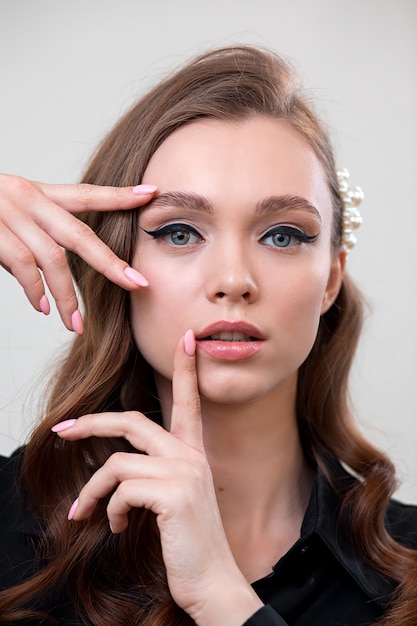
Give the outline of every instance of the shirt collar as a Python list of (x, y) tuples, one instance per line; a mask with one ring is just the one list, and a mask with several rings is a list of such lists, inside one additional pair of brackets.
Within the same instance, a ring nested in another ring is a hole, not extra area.
[[(346, 571), (350, 574), (367, 596), (381, 606), (385, 606), (389, 596), (396, 587), (396, 582), (372, 568), (360, 559), (346, 533), (342, 530), (338, 521), (338, 513), (340, 505), (340, 498), (321, 470), (318, 470), (316, 478), (301, 530), (301, 541), (314, 534), (318, 535)], [(345, 489), (347, 484), (351, 484), (356, 480), (339, 465), (331, 470), (335, 484)]]

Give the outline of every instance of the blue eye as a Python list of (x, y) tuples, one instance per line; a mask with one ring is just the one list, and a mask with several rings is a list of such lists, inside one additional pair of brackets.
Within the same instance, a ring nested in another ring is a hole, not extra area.
[(186, 230), (182, 229), (182, 230), (177, 229), (174, 231), (170, 231), (168, 235), (169, 239), (172, 243), (176, 245), (181, 246), (185, 245), (190, 242), (190, 239), (192, 239), (192, 233)]
[(188, 244), (192, 244), (200, 242), (203, 239), (196, 229), (186, 224), (175, 223), (177, 224), (169, 224), (153, 231), (148, 231), (142, 228), (143, 231), (155, 239), (162, 239), (175, 246), (185, 246)]
[(263, 243), (278, 248), (288, 248), (296, 246), (302, 243), (311, 243), (316, 239), (318, 235), (310, 236), (298, 229), (288, 226), (278, 226), (268, 231), (262, 238)]

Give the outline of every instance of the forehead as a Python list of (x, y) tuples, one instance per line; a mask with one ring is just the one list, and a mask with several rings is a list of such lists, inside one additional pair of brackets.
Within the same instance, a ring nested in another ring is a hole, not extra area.
[(308, 142), (285, 122), (263, 117), (254, 117), (247, 120), (234, 122), (211, 119), (202, 119), (187, 124), (174, 131), (161, 145), (149, 161), (143, 181), (157, 185), (161, 193), (178, 190), (192, 192), (206, 197), (214, 204), (234, 201), (254, 205), (262, 198), (274, 195), (294, 195), (304, 197), (323, 214), (331, 212), (331, 197), (323, 167)]

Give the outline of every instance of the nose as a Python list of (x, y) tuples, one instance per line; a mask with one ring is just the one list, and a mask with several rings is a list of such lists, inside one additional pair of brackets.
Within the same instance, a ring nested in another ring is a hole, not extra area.
[(247, 250), (243, 249), (238, 250), (235, 248), (226, 252), (218, 250), (214, 251), (213, 258), (208, 260), (207, 267), (206, 293), (209, 300), (212, 301), (226, 300), (232, 303), (243, 302), (252, 303), (258, 298), (258, 286)]

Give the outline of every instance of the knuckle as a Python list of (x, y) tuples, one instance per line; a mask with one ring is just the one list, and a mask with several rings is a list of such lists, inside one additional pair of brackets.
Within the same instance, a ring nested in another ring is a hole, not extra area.
[(12, 271), (14, 266), (27, 268), (28, 267), (35, 264), (34, 256), (30, 250), (26, 246), (22, 244), (23, 245), (17, 245), (14, 252), (14, 259), (12, 267)]
[(35, 295), (36, 294), (42, 294), (44, 291), (44, 284), (42, 279), (39, 273), (37, 271), (36, 277), (30, 282), (30, 286), (24, 286), (24, 289), (27, 296), (31, 294)]
[(106, 274), (111, 274), (113, 271), (117, 271), (120, 267), (122, 265), (126, 266), (126, 264), (123, 260), (123, 262), (118, 258), (114, 252), (109, 249), (108, 249), (106, 261)]
[(119, 451), (114, 453), (113, 453), (106, 462), (106, 464), (110, 469), (115, 470), (121, 466), (125, 459), (125, 453)]
[(77, 187), (78, 196), (83, 208), (88, 208), (94, 194), (94, 186), (90, 184), (86, 183), (80, 183)]
[(193, 395), (192, 397), (188, 399), (187, 406), (187, 407), (190, 411), (193, 414), (199, 414), (201, 410), (201, 406), (200, 399), (198, 395)]
[(75, 293), (73, 291), (63, 296), (59, 295), (60, 296), (56, 295), (55, 298), (56, 303), (60, 311), (68, 311), (72, 314), (78, 305), (77, 300)]
[(77, 218), (76, 217), (72, 227), (73, 248), (76, 252), (80, 243), (88, 240), (95, 239), (96, 236), (92, 229), (84, 222)]
[(118, 187), (114, 187), (112, 190), (114, 206), (117, 208), (122, 208), (126, 203), (126, 198), (125, 193), (123, 188)]
[(132, 426), (141, 414), (135, 411), (123, 411), (118, 416), (118, 422), (119, 436), (125, 439), (129, 439), (132, 433)]
[(21, 176), (7, 175), (1, 175), (0, 183), (1, 187), (5, 188), (10, 189), (12, 195), (16, 195), (16, 197), (23, 196), (27, 197), (28, 196), (39, 193), (38, 189), (32, 182), (25, 178)]
[(54, 268), (58, 270), (64, 270), (67, 266), (67, 262), (66, 258), (65, 253), (61, 247), (56, 244), (54, 244), (49, 247), (48, 254), (48, 258), (50, 265)]
[(114, 513), (117, 508), (118, 504), (121, 502), (125, 503), (129, 503), (130, 495), (130, 485), (129, 481), (123, 481), (119, 483), (119, 484), (113, 496), (112, 509)]

